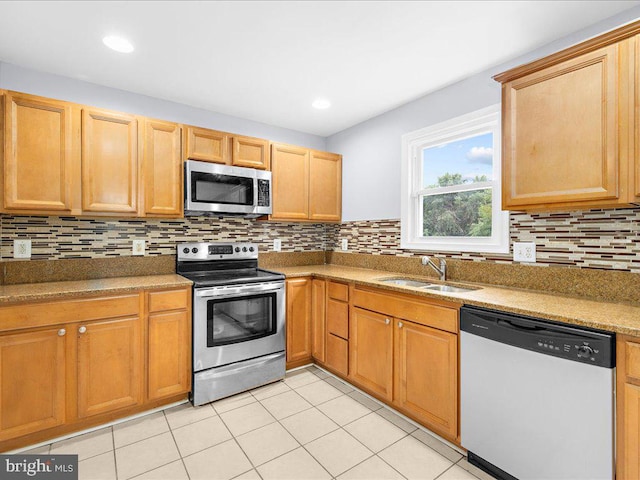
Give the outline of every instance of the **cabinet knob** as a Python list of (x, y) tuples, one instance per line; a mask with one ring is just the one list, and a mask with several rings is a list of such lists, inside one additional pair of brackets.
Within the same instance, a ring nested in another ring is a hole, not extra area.
[(390, 324), (390, 319), (388, 318), (385, 319), (385, 324), (388, 325)]
[(86, 328), (85, 326), (80, 326), (78, 330), (80, 334), (81, 334), (85, 333), (87, 329)]
[(401, 328), (403, 327), (403, 323), (402, 322), (398, 322), (398, 327)]
[(62, 328), (64, 329), (59, 329), (58, 332), (58, 336), (64, 336), (66, 333), (66, 329)]

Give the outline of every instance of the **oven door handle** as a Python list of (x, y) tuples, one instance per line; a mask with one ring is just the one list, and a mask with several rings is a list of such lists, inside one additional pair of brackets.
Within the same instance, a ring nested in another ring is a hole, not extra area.
[(218, 287), (202, 289), (196, 289), (194, 293), (196, 297), (203, 298), (238, 296), (243, 296), (249, 294), (259, 293), (276, 292), (279, 290), (284, 289), (284, 282), (265, 283), (264, 284), (230, 287)]

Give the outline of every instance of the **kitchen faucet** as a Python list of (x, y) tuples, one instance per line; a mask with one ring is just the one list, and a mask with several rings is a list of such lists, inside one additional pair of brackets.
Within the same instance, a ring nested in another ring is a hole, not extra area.
[(446, 262), (444, 258), (439, 258), (439, 267), (427, 256), (422, 256), (422, 264), (427, 265), (434, 269), (439, 275), (440, 281), (446, 281)]

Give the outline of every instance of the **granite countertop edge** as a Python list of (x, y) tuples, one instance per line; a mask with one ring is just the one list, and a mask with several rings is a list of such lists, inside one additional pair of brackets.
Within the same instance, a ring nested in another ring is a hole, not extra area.
[(40, 301), (51, 301), (82, 297), (97, 296), (105, 294), (112, 294), (134, 292), (146, 289), (157, 289), (187, 287), (192, 285), (191, 281), (177, 274), (165, 274), (163, 275), (152, 275), (95, 279), (68, 281), (5, 285), (0, 286), (0, 306), (9, 304)]
[(640, 305), (628, 303), (616, 303), (579, 297), (483, 284), (477, 284), (458, 282), (446, 282), (453, 285), (468, 286), (475, 289), (469, 292), (453, 293), (436, 292), (414, 287), (397, 286), (381, 282), (380, 279), (397, 277), (418, 279), (432, 283), (440, 283), (437, 278), (427, 276), (423, 277), (401, 273), (335, 265), (310, 265), (291, 267), (272, 267), (271, 269), (282, 273), (288, 278), (311, 276), (332, 280), (353, 283), (358, 286), (372, 287), (400, 293), (411, 294), (432, 299), (480, 307), (539, 318), (633, 336), (640, 336)]

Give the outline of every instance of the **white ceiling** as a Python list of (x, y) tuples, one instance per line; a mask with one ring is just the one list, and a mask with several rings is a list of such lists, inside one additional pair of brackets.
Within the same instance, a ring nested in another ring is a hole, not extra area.
[[(389, 110), (467, 76), (503, 62), (636, 5), (638, 1), (585, 1), (280, 1), (236, 2), (219, 1), (59, 2), (0, 1), (0, 61), (70, 77), (300, 131), (327, 136)], [(136, 48), (133, 54), (120, 54), (103, 47), (102, 36), (115, 33), (128, 37)], [(315, 97), (325, 97), (333, 103), (331, 109), (319, 111), (310, 106)]]

